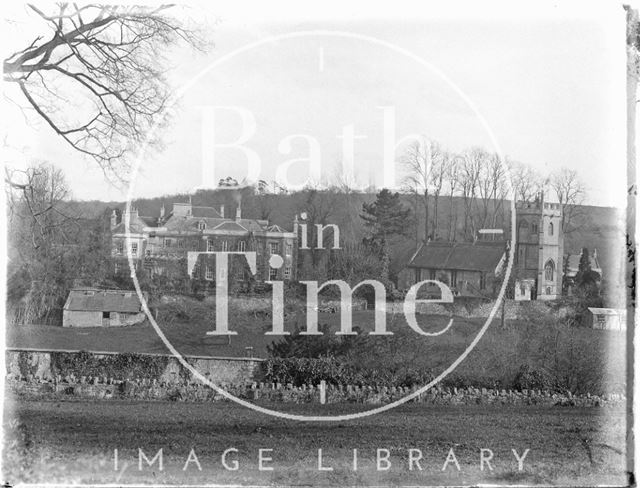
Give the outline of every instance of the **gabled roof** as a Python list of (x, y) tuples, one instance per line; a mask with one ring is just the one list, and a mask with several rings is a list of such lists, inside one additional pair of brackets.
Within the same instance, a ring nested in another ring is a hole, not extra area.
[(123, 234), (127, 233), (127, 230), (131, 233), (137, 234), (142, 233), (145, 227), (153, 227), (157, 225), (157, 220), (153, 217), (141, 217), (134, 213), (130, 217), (130, 222), (128, 228), (126, 227), (124, 214), (120, 223), (111, 230), (112, 234)]
[[(572, 277), (576, 275), (579, 269), (579, 264), (581, 256), (581, 252), (577, 254), (568, 254), (567, 272), (566, 274), (568, 277)], [(602, 272), (597, 256), (592, 254), (588, 256), (590, 260), (590, 265), (592, 270), (601, 274)]]
[(234, 221), (228, 221), (220, 224), (215, 227), (214, 226), (214, 230), (229, 231), (233, 231), (248, 232), (248, 229), (244, 227), (241, 223)]
[(218, 210), (212, 207), (196, 206), (192, 206), (192, 217), (218, 218), (220, 219), (224, 217), (222, 217)]
[(282, 229), (282, 228), (275, 224), (270, 226), (267, 229), (267, 231), (272, 232), (279, 232), (281, 233), (286, 232), (286, 231)]
[(460, 243), (430, 241), (422, 245), (410, 261), (407, 266), (430, 269), (455, 270), (494, 272), (505, 254), (504, 243), (495, 242), (490, 246), (488, 242)]
[(73, 311), (123, 312), (136, 313), (141, 311), (141, 303), (135, 291), (113, 290), (100, 290), (84, 288), (82, 289), (74, 289), (70, 291), (69, 296), (63, 309)]

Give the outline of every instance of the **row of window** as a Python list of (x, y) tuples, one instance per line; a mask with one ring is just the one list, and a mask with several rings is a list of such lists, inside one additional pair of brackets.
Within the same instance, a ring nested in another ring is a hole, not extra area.
[[(207, 240), (207, 252), (216, 252), (214, 251), (228, 252), (231, 250), (228, 241), (224, 240), (220, 241), (218, 246), (216, 246), (216, 242), (212, 240)], [(280, 244), (277, 242), (269, 242), (269, 254), (279, 254), (280, 248)], [(246, 242), (242, 240), (237, 242), (236, 251), (241, 252), (246, 252)], [(116, 243), (116, 250), (117, 254), (124, 254), (124, 241), (120, 241)], [(287, 242), (285, 245), (285, 255), (292, 255), (293, 249), (292, 243)], [(131, 242), (131, 250), (132, 254), (137, 255), (138, 251), (138, 242)], [(163, 241), (163, 247), (173, 247), (173, 240), (169, 238), (165, 238)], [(177, 244), (178, 248), (185, 248), (185, 243), (184, 239), (178, 239)], [(197, 241), (192, 241), (192, 247), (197, 250)], [(146, 255), (148, 256), (152, 253), (148, 249)]]
[[(215, 275), (215, 271), (214, 267), (206, 266), (205, 271), (205, 280), (214, 280)], [(292, 270), (291, 266), (286, 266), (283, 271), (283, 278), (287, 279), (291, 278)], [(277, 269), (270, 268), (269, 273), (269, 280), (276, 280), (278, 276)]]
[[(555, 228), (554, 230), (554, 223), (550, 222), (547, 229), (549, 237), (554, 235)], [(532, 234), (537, 234), (538, 232), (538, 224), (533, 222), (532, 227)], [(522, 229), (526, 229), (528, 228), (528, 224), (526, 221), (522, 221), (520, 225), (521, 230)]]

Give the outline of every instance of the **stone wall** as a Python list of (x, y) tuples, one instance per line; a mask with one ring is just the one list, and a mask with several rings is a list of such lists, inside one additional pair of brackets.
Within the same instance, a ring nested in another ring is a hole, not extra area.
[[(9, 375), (6, 382), (7, 388), (15, 394), (31, 398), (63, 399), (68, 398), (124, 399), (205, 402), (210, 401), (229, 401), (224, 396), (204, 384), (192, 381), (170, 384), (154, 380), (121, 381), (107, 378), (57, 378), (47, 381), (37, 380), (33, 378), (21, 378)], [(569, 393), (534, 390), (519, 391), (470, 388), (445, 388), (437, 386), (410, 401), (433, 405), (530, 405), (580, 407), (601, 407), (626, 404), (626, 397), (620, 394), (612, 394), (601, 396), (585, 395), (575, 396)], [(301, 404), (301, 403), (320, 403), (320, 387), (314, 386), (295, 387), (288, 385), (254, 383), (242, 385), (220, 385), (228, 392), (241, 399)], [(374, 405), (390, 403), (418, 390), (417, 386), (412, 388), (344, 386), (326, 385), (326, 403), (358, 403)]]
[[(242, 384), (253, 381), (254, 375), (258, 369), (261, 359), (253, 358), (232, 358), (193, 356), (184, 356), (185, 360), (204, 376), (216, 383), (231, 383)], [(59, 352), (71, 354), (77, 354), (81, 351), (52, 351), (29, 349), (18, 349), (10, 348), (5, 353), (7, 374), (12, 377), (30, 377), (42, 380), (54, 380), (58, 374), (52, 366), (52, 354)], [(177, 358), (169, 355), (155, 354), (146, 354), (140, 356), (162, 358), (167, 364), (161, 374), (150, 373), (139, 378), (151, 381), (155, 380), (168, 384), (178, 383), (187, 378), (193, 379), (193, 375), (181, 365)], [(99, 352), (91, 352), (97, 358), (117, 355), (117, 353)], [(77, 372), (74, 376), (79, 379), (81, 374)]]

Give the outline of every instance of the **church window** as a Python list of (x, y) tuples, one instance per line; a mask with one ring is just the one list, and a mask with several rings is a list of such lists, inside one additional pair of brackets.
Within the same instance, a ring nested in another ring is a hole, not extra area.
[(545, 265), (544, 270), (545, 276), (545, 280), (548, 281), (553, 281), (554, 279), (555, 265), (553, 261), (549, 260)]

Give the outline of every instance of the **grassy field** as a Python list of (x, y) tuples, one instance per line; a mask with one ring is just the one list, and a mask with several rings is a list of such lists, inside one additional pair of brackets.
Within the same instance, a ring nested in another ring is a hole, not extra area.
[[(504, 329), (496, 318), (480, 342), (450, 378), (460, 377), (465, 385), (510, 388), (521, 366), (527, 365), (534, 369), (544, 371), (575, 393), (622, 393), (625, 388), (626, 346), (625, 335), (619, 332), (562, 326), (547, 319), (533, 318), (529, 320), (508, 321)], [(402, 315), (388, 315), (388, 329), (394, 332), (393, 336), (367, 336), (373, 328), (373, 311), (355, 311), (352, 324), (362, 330), (357, 343), (350, 354), (350, 361), (366, 368), (391, 371), (408, 367), (440, 373), (463, 352), (484, 324), (484, 320), (456, 317), (450, 330), (438, 337), (422, 337), (409, 328)], [(212, 321), (202, 317), (205, 313), (213, 315), (213, 307), (200, 304), (199, 319), (176, 316), (159, 320), (160, 328), (181, 354), (227, 357), (245, 357), (245, 347), (251, 346), (256, 357), (267, 358), (267, 346), (275, 339), (264, 334), (271, 328), (270, 319), (247, 313), (233, 315), (230, 328), (239, 333), (231, 339), (207, 336), (206, 332), (212, 329)], [(7, 330), (7, 346), (37, 348), (149, 353), (169, 353), (152, 327), (147, 323), (124, 328), (101, 328), (21, 327)], [(436, 331), (445, 326), (450, 317), (419, 315), (418, 320), (423, 330)], [(319, 313), (319, 324), (327, 324), (332, 332), (340, 328), (340, 314)], [(285, 325), (288, 330), (305, 327), (305, 316), (299, 313)]]
[[(411, 404), (371, 417), (343, 423), (302, 423), (267, 417), (230, 403), (195, 403), (110, 401), (98, 402), (83, 401), (63, 402), (27, 401), (8, 397), (5, 407), (4, 427), (7, 448), (4, 453), (5, 480), (13, 482), (104, 483), (174, 483), (310, 485), (315, 486), (438, 484), (453, 485), (478, 483), (592, 486), (596, 484), (623, 485), (627, 482), (625, 471), (625, 417), (623, 409), (597, 408), (488, 407), (484, 406), (437, 407)], [(357, 411), (362, 405), (281, 405), (267, 405), (292, 412), (321, 414)], [(163, 470), (143, 464), (143, 470), (138, 470), (138, 447), (150, 458), (163, 448)], [(221, 453), (230, 447), (239, 450), (228, 459), (238, 459), (238, 471), (226, 471), (221, 462)], [(377, 471), (376, 449), (389, 449), (391, 468), (385, 471)], [(273, 471), (258, 471), (258, 452), (260, 448), (274, 450), (264, 455), (272, 458)], [(480, 449), (492, 449), (492, 469), (480, 470)], [(421, 469), (409, 470), (409, 449), (419, 449), (423, 457), (419, 462)], [(318, 471), (318, 448), (323, 449), (323, 466), (332, 467), (333, 471)], [(521, 455), (529, 448), (521, 472), (511, 449)], [(451, 448), (461, 469), (451, 462), (442, 470)], [(202, 469), (193, 461), (183, 470), (192, 448)], [(358, 470), (354, 471), (352, 465), (353, 448), (358, 450)], [(118, 471), (114, 469), (113, 449), (118, 449)]]

